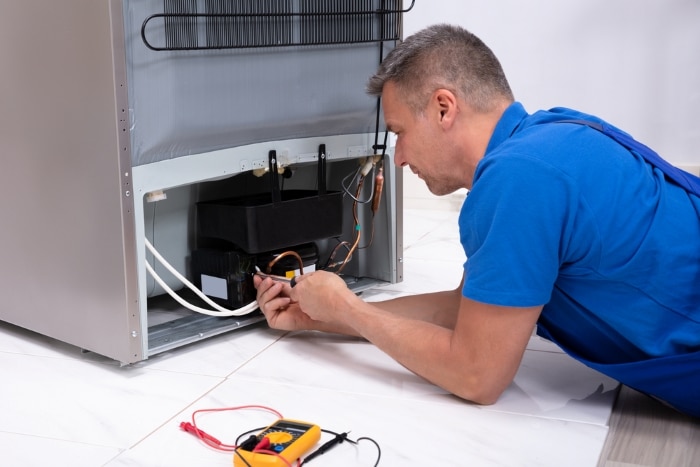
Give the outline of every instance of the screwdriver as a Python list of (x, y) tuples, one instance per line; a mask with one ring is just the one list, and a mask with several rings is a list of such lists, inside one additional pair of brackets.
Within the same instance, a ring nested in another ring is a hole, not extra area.
[(295, 277), (289, 278), (283, 276), (268, 274), (263, 273), (256, 265), (256, 270), (255, 274), (264, 279), (266, 278), (270, 278), (278, 282), (282, 282), (289, 283), (292, 288), (296, 285)]

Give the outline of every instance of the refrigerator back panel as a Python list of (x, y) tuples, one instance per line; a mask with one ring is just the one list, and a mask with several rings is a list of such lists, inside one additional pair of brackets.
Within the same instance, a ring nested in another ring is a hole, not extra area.
[(127, 65), (133, 166), (184, 156), (266, 141), (331, 135), (373, 133), (376, 125), (376, 100), (365, 93), (366, 81), (376, 69), (380, 60), (400, 37), (401, 0), (357, 0), (350, 2), (319, 0), (226, 0), (134, 0), (125, 2)]

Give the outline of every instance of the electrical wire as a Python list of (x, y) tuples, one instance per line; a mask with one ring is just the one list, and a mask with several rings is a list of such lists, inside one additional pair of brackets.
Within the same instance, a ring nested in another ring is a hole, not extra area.
[[(155, 244), (156, 230), (156, 208), (158, 204), (159, 203), (155, 202), (150, 204), (154, 205), (153, 206), (152, 213), (152, 219), (150, 228), (151, 230), (151, 234), (154, 242)], [(151, 296), (154, 292), (156, 288), (156, 282), (154, 281), (152, 286), (148, 292), (147, 293), (148, 296)], [(155, 265), (155, 261), (154, 259), (154, 263)]]
[[(359, 203), (355, 202), (353, 205), (353, 216), (355, 228), (355, 240), (348, 252), (344, 261), (340, 265), (335, 274), (340, 274), (345, 267), (351, 259), (353, 254), (357, 248), (360, 241), (361, 235), (361, 226), (359, 222), (359, 218), (357, 208)], [(359, 197), (361, 192), (364, 180), (364, 176), (359, 179), (355, 197)]]
[[(366, 204), (370, 203), (372, 200), (371, 196), (364, 200), (359, 199), (359, 191), (354, 196), (349, 188), (359, 179), (358, 183), (362, 184), (365, 176), (362, 173), (363, 166), (359, 166), (357, 170), (352, 173), (347, 175), (342, 181), (342, 187), (345, 194), (351, 198), (352, 198), (355, 203)], [(352, 175), (352, 178), (348, 184), (347, 181)], [(374, 184), (371, 189), (374, 190)]]
[(357, 447), (361, 441), (368, 441), (374, 444), (377, 450), (377, 456), (373, 467), (378, 467), (381, 457), (381, 449), (377, 441), (369, 437), (360, 437), (355, 440), (353, 440), (346, 435), (350, 432), (342, 433), (337, 433), (333, 431), (325, 429), (322, 429), (322, 431), (335, 437), (333, 441), (322, 446), (317, 450), (307, 455), (301, 462), (300, 467), (304, 467), (312, 460), (320, 455), (324, 454), (329, 449), (328, 445), (331, 444), (335, 446), (343, 442), (347, 442)]
[(369, 437), (359, 437), (355, 442), (355, 444), (359, 444), (359, 442), (364, 440), (369, 441), (374, 444), (377, 449), (377, 456), (376, 461), (373, 467), (377, 467), (378, 466), (381, 459), (381, 449), (378, 443), (373, 439)]
[(170, 288), (149, 263), (145, 262), (146, 269), (149, 273), (170, 296), (183, 306), (195, 312), (211, 316), (220, 317), (241, 316), (255, 311), (258, 307), (257, 301), (254, 301), (242, 307), (232, 310), (226, 308), (219, 305), (209, 298), (173, 267), (153, 246), (146, 237), (144, 239), (145, 245), (157, 260), (171, 273), (198, 296), (217, 311), (210, 310), (197, 306), (186, 301)]
[(345, 247), (349, 251), (350, 242), (346, 241), (342, 241), (335, 246), (329, 256), (323, 269), (325, 270), (339, 266), (342, 262), (333, 262), (338, 251), (341, 247)]
[[(279, 418), (283, 418), (282, 414), (276, 410), (270, 407), (259, 405), (246, 405), (244, 406), (207, 409), (200, 409), (193, 412), (191, 418), (191, 422), (181, 422), (180, 427), (182, 430), (192, 434), (199, 438), (202, 443), (214, 449), (225, 452), (232, 452), (241, 459), (245, 466), (252, 467), (248, 461), (238, 452), (242, 445), (239, 441), (243, 435), (238, 437), (233, 445), (223, 443), (198, 427), (196, 419), (197, 415), (204, 413), (240, 410), (245, 409), (261, 409), (270, 412)], [(252, 430), (246, 433), (250, 433), (253, 431), (260, 431), (262, 428), (256, 430)], [(282, 458), (285, 462), (287, 460)]]

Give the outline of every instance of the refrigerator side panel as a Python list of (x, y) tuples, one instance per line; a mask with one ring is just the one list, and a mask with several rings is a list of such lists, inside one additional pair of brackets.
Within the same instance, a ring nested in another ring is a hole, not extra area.
[(5, 217), (0, 231), (1, 271), (4, 289), (0, 319), (124, 362), (143, 360), (143, 333), (140, 327), (134, 237), (134, 225), (124, 51), (122, 2), (118, 1), (66, 0), (59, 2), (32, 0), (9, 0), (0, 16), (0, 61), (3, 71), (0, 75), (0, 126), (3, 164), (0, 173), (0, 209)]

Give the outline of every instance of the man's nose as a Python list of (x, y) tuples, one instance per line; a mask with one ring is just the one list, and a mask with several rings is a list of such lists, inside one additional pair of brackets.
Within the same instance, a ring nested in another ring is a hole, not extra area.
[(407, 161), (405, 160), (403, 156), (403, 152), (399, 145), (394, 146), (394, 164), (398, 167), (403, 167), (407, 165)]

